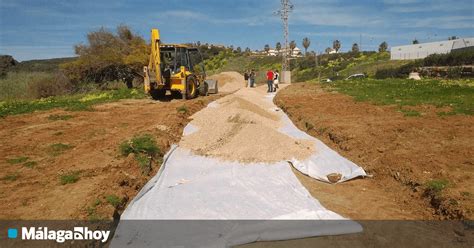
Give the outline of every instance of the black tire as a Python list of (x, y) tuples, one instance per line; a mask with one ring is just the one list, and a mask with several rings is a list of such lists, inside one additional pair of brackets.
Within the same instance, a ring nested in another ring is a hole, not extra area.
[(200, 86), (199, 88), (199, 92), (200, 96), (207, 96), (208, 94), (209, 84), (208, 86), (207, 82), (203, 82)]
[(193, 76), (188, 76), (186, 80), (186, 99), (192, 99), (198, 96), (198, 88), (197, 79)]
[(154, 100), (159, 100), (164, 98), (166, 94), (166, 90), (162, 89), (158, 90), (159, 89), (151, 89), (150, 92), (150, 94)]
[(178, 91), (171, 91), (171, 95), (173, 99), (182, 99), (182, 94)]

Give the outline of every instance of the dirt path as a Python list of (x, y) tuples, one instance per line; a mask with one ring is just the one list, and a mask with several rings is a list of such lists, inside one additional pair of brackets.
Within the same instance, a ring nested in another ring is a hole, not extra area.
[[(0, 202), (0, 219), (111, 219), (116, 208), (120, 210), (126, 205), (157, 170), (160, 162), (156, 161), (149, 176), (143, 175), (136, 161), (132, 157), (127, 158), (120, 156), (118, 149), (119, 144), (137, 134), (149, 133), (155, 137), (162, 152), (166, 152), (171, 144), (179, 141), (184, 126), (189, 122), (189, 116), (220, 96), (209, 96), (187, 101), (175, 100), (168, 102), (161, 102), (149, 100), (126, 100), (95, 106), (92, 112), (68, 112), (61, 110), (54, 110), (7, 117), (0, 120)], [(78, 182), (62, 185), (59, 177), (68, 172), (79, 172)], [(183, 106), (186, 113), (178, 112), (177, 108)], [(117, 196), (118, 202), (114, 202), (113, 196)]]

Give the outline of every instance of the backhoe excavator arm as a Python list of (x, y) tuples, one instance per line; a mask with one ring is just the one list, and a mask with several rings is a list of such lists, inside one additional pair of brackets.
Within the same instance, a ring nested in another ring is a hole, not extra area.
[(160, 64), (161, 64), (160, 51), (160, 43), (161, 45), (160, 37), (158, 29), (151, 29), (151, 46), (150, 57), (148, 66), (144, 66), (144, 82), (145, 92), (149, 93), (153, 84), (159, 85), (163, 84), (162, 79)]

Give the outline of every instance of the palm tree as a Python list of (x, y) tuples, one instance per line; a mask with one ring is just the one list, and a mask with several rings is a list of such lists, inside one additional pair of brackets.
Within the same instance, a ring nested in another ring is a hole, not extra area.
[(335, 40), (334, 42), (333, 40), (333, 49), (337, 50), (335, 51), (338, 52), (341, 47), (341, 42), (339, 40)]
[(278, 54), (280, 53), (281, 47), (281, 43), (279, 42), (277, 42), (275, 48), (276, 49)]
[(383, 41), (385, 42), (382, 42), (379, 46), (379, 52), (386, 52), (388, 48), (388, 46), (387, 42)]
[(268, 54), (270, 49), (270, 47), (267, 43), (264, 47), (265, 52)]
[(289, 45), (290, 47), (291, 52), (290, 55), (291, 57), (293, 55), (293, 51), (296, 47), (296, 42), (293, 40), (292, 40)]
[(310, 38), (305, 37), (302, 42), (302, 44), (305, 49), (305, 55), (307, 55), (307, 50), (311, 43), (312, 42), (308, 39)]
[(357, 43), (354, 43), (352, 46), (352, 52), (355, 53), (359, 53), (359, 47)]

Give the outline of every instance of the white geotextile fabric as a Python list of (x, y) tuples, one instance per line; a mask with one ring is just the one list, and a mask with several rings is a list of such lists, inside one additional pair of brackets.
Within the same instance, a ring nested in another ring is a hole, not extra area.
[[(226, 247), (258, 241), (291, 239), (323, 235), (333, 235), (363, 231), (360, 225), (324, 208), (301, 184), (292, 171), (288, 161), (282, 161), (270, 164), (260, 163), (245, 164), (195, 155), (189, 150), (174, 145), (167, 154), (158, 174), (150, 180), (128, 206), (122, 215), (112, 243), (113, 247), (133, 246), (146, 247)], [(314, 154), (306, 160), (300, 161), (294, 158), (289, 160), (296, 169), (316, 179), (328, 182), (327, 174), (338, 173), (342, 175), (340, 182), (366, 175), (363, 169), (341, 156), (318, 140), (299, 130), (281, 110), (274, 106), (273, 110), (280, 115), (284, 124), (278, 131), (299, 139), (313, 140), (316, 147)], [(223, 220), (225, 221), (193, 222), (186, 224), (187, 229), (178, 223), (142, 222), (126, 222), (130, 220)], [(200, 129), (190, 123), (184, 128), (183, 135), (188, 135)], [(307, 221), (279, 222), (270, 220), (306, 220)], [(207, 107), (218, 108), (220, 103), (214, 102)], [(268, 94), (267, 99), (272, 102), (273, 94)], [(238, 220), (269, 220), (253, 222)], [(228, 222), (224, 220), (237, 220)]]
[(289, 160), (296, 169), (305, 174), (311, 177), (325, 182), (329, 182), (327, 175), (334, 173), (342, 174), (341, 178), (338, 182), (342, 182), (361, 176), (367, 176), (364, 170), (349, 160), (343, 157), (319, 140), (298, 129), (291, 121), (286, 114), (279, 110), (283, 122), (285, 123), (284, 126), (279, 129), (279, 131), (288, 135), (289, 136), (300, 139), (305, 139), (314, 141), (315, 145), (315, 153), (305, 160), (290, 159)]
[[(360, 225), (324, 208), (299, 182), (288, 163), (283, 161), (272, 164), (257, 163), (244, 165), (237, 162), (220, 161), (216, 159), (193, 155), (191, 151), (174, 146), (167, 155), (159, 173), (148, 182), (123, 213), (111, 247), (135, 246), (148, 247), (225, 247), (258, 241), (290, 239), (323, 235), (333, 235), (363, 231)], [(193, 228), (184, 228), (178, 222), (165, 224), (151, 221), (135, 222), (126, 220), (220, 220), (222, 221), (189, 223)], [(271, 222), (227, 221), (221, 220), (268, 220)], [(307, 220), (303, 222), (296, 221), (287, 222), (283, 220)], [(320, 220), (332, 220), (326, 222)], [(269, 220), (280, 220), (279, 222)]]

